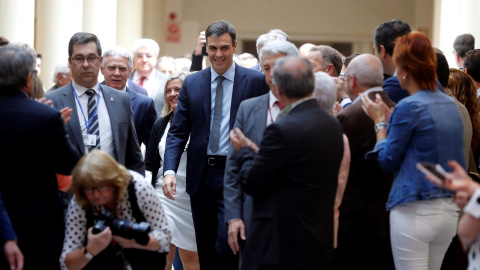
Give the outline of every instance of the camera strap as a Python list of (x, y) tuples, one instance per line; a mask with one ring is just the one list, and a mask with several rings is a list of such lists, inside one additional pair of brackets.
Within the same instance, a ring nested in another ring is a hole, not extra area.
[(132, 213), (132, 215), (135, 219), (137, 223), (142, 222), (146, 222), (146, 220), (139, 207), (136, 194), (134, 185), (133, 180), (132, 180), (128, 186), (127, 190), (128, 194), (128, 199), (131, 205)]

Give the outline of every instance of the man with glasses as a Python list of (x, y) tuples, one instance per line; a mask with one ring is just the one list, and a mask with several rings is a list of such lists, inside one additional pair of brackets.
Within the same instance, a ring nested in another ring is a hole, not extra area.
[[(58, 193), (58, 187), (56, 173), (68, 175), (79, 159), (79, 155), (72, 147), (68, 139), (60, 113), (50, 107), (30, 99), (29, 95), (33, 92), (36, 73), (36, 59), (34, 51), (30, 52), (19, 46), (8, 45), (0, 48), (0, 145), (2, 161), (0, 167), (2, 174), (0, 181), (1, 196), (7, 213), (13, 227), (14, 234), (10, 233), (8, 238), (0, 237), (0, 243), (7, 256), (15, 255), (7, 245), (17, 244), (24, 256), (24, 269), (37, 269), (39, 262), (44, 269), (60, 269), (58, 258), (62, 251), (64, 232), (64, 220), (62, 208)], [(9, 265), (4, 256), (0, 256), (0, 269), (21, 269), (21, 260), (17, 250), (16, 263), (12, 260)], [(0, 231), (4, 231), (8, 223), (0, 221)]]
[(133, 44), (134, 62), (135, 71), (131, 73), (130, 78), (134, 83), (138, 84), (146, 89), (149, 97), (151, 97), (154, 101), (155, 108), (158, 117), (159, 117), (164, 105), (164, 97), (163, 92), (167, 76), (163, 73), (155, 69), (160, 49), (156, 41), (149, 39), (139, 39)]
[(144, 176), (144, 164), (137, 138), (130, 106), (130, 98), (128, 94), (98, 83), (98, 74), (103, 60), (100, 42), (95, 34), (80, 32), (73, 35), (69, 43), (69, 56), (68, 61), (73, 77), (71, 83), (47, 94), (47, 99), (51, 99), (58, 110), (67, 107), (72, 108), (71, 120), (66, 126), (71, 142), (83, 155), (94, 149), (101, 149), (105, 151), (127, 168), (138, 172)]

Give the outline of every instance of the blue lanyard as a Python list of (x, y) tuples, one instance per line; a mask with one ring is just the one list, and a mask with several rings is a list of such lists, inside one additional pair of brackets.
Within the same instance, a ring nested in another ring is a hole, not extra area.
[(87, 128), (87, 134), (89, 134), (89, 129), (95, 116), (97, 113), (99, 101), (101, 97), (101, 86), (99, 83), (99, 96), (97, 101), (97, 105), (94, 112), (92, 116), (87, 123), (86, 117), (85, 117), (83, 109), (81, 105), (78, 97), (74, 87), (72, 84), (73, 91), (79, 106), (82, 113), (83, 119), (84, 117), (85, 124)]

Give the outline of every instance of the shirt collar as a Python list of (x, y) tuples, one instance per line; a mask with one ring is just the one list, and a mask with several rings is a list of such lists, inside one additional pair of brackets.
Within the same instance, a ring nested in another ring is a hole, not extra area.
[(77, 96), (81, 96), (89, 89), (93, 89), (98, 96), (99, 90), (99, 85), (98, 83), (94, 85), (95, 86), (91, 88), (87, 88), (78, 84), (72, 79), (72, 85), (74, 89), (77, 93)]
[(215, 71), (211, 66), (211, 82), (212, 82), (220, 75), (222, 75), (224, 78), (229, 80), (233, 82), (234, 81), (235, 71), (235, 62), (233, 62), (231, 66), (224, 74), (220, 74)]
[(271, 90), (269, 92), (269, 106), (271, 109), (277, 100), (278, 102), (278, 100), (273, 94)]
[(298, 100), (294, 102), (288, 106), (283, 109), (279, 114), (277, 118), (277, 121), (282, 118), (286, 116), (292, 110), (296, 107), (304, 102), (309, 100), (314, 99), (314, 97), (310, 95), (306, 97)]

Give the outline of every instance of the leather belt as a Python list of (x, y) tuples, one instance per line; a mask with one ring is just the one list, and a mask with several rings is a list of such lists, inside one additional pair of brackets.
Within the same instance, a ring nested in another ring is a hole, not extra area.
[(227, 156), (211, 155), (207, 155), (206, 157), (206, 161), (207, 165), (212, 166), (221, 166), (225, 167), (226, 163)]

